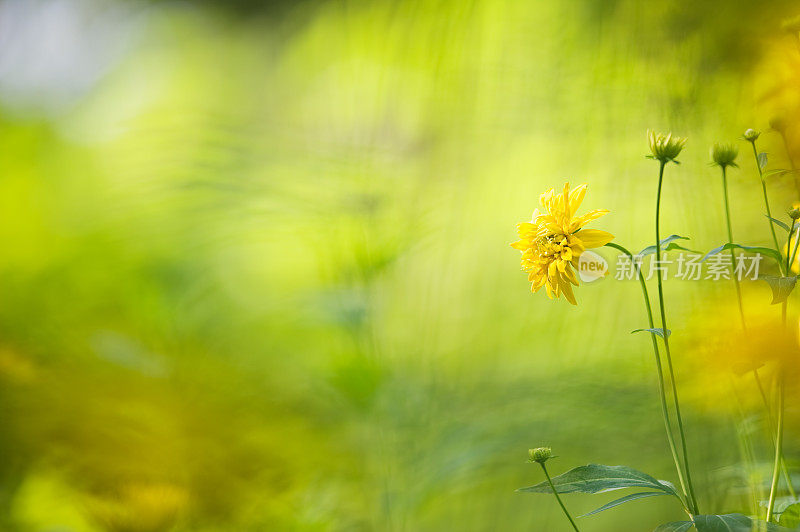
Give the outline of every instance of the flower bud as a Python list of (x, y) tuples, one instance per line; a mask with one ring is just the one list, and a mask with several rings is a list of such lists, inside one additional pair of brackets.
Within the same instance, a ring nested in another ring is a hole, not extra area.
[(795, 202), (792, 206), (788, 211), (788, 215), (791, 219), (796, 221), (796, 220), (800, 219), (800, 202)]
[(542, 464), (552, 457), (552, 451), (550, 447), (541, 447), (539, 448), (529, 449), (529, 455), (530, 461), (539, 463), (543, 463)]
[(738, 154), (738, 149), (733, 144), (725, 143), (715, 143), (711, 149), (711, 157), (714, 163), (722, 167), (723, 169), (728, 166), (736, 166), (735, 161)]
[(744, 139), (750, 142), (754, 142), (760, 136), (760, 132), (751, 128), (745, 131), (743, 135)]
[(670, 161), (675, 161), (676, 157), (680, 154), (686, 143), (687, 139), (680, 137), (673, 137), (671, 132), (668, 134), (658, 133), (648, 130), (648, 137), (651, 154), (650, 158), (658, 160), (664, 164)]

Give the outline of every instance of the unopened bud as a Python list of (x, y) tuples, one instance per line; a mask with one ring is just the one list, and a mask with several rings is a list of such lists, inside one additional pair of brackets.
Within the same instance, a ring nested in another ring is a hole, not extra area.
[(754, 142), (760, 136), (760, 132), (751, 128), (745, 131), (743, 135), (744, 139), (750, 142)]
[(543, 463), (552, 457), (552, 451), (550, 447), (541, 447), (539, 448), (529, 449), (529, 455), (530, 461), (539, 463)]
[(658, 160), (664, 164), (670, 161), (674, 161), (683, 149), (686, 143), (687, 138), (673, 136), (672, 133), (667, 134), (659, 133), (648, 130), (647, 135), (651, 154), (650, 158)]
[(738, 149), (733, 144), (721, 143), (715, 143), (711, 150), (711, 157), (714, 163), (724, 168), (728, 166), (736, 166), (735, 161), (738, 154)]

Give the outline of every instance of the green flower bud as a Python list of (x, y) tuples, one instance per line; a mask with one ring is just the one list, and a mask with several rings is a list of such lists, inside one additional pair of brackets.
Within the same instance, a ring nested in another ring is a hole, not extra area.
[(738, 149), (733, 144), (725, 143), (715, 143), (711, 149), (711, 157), (714, 163), (724, 168), (728, 166), (737, 166), (735, 162), (734, 162), (738, 154)]
[(648, 137), (651, 154), (650, 158), (658, 160), (664, 164), (670, 161), (677, 162), (675, 160), (686, 144), (687, 139), (680, 137), (673, 137), (671, 132), (666, 135), (648, 130)]
[(788, 215), (791, 219), (796, 221), (796, 220), (800, 219), (800, 202), (795, 202), (792, 206), (788, 211)]
[(552, 457), (552, 451), (550, 447), (541, 447), (539, 448), (529, 449), (529, 457), (531, 462), (543, 463)]
[(744, 139), (750, 142), (754, 142), (760, 136), (760, 132), (751, 128), (746, 130), (743, 135)]

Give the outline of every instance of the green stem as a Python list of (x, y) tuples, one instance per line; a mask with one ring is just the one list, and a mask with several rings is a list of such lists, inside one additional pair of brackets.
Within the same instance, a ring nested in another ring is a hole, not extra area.
[[(772, 234), (772, 241), (775, 245), (775, 250), (781, 255), (781, 249), (778, 243), (778, 238), (775, 234), (775, 223), (772, 219), (772, 213), (769, 207), (769, 197), (767, 194), (767, 185), (764, 179), (764, 173), (758, 161), (758, 152), (755, 141), (749, 142), (753, 147), (753, 153), (758, 171), (758, 176), (761, 182), (761, 190), (764, 194), (764, 206), (767, 211), (767, 217), (769, 221), (769, 229)], [(753, 373), (761, 398), (764, 402), (764, 407), (767, 411), (767, 420), (771, 434), (776, 434), (777, 431), (767, 396), (764, 392), (764, 388), (758, 375), (758, 370), (754, 368)], [(779, 456), (781, 469), (788, 488), (793, 498), (797, 498), (786, 461), (782, 453)], [(789, 242), (786, 246), (787, 261), (786, 266), (785, 275), (789, 275), (791, 264), (794, 264), (794, 258), (797, 254), (797, 246), (796, 244), (791, 260), (788, 256), (792, 240), (790, 231), (789, 238)], [(786, 322), (786, 302), (781, 308), (781, 313), (784, 325)], [(772, 441), (777, 447), (777, 439), (773, 435)], [(786, 147), (786, 138), (784, 137), (784, 147)], [(794, 163), (789, 157), (793, 167)], [(780, 264), (777, 266), (781, 267), (784, 265)], [(791, 225), (794, 227), (794, 220)], [(797, 243), (800, 244), (799, 238)]]
[[(747, 330), (744, 313), (741, 289), (740, 284), (735, 272), (736, 256), (732, 247), (730, 251), (732, 261), (731, 270), (736, 290), (737, 297), (740, 316), (742, 327), (746, 333)], [(728, 242), (733, 244), (732, 228), (728, 192), (726, 170), (726, 166), (721, 164), (723, 182), (724, 202), (727, 226)]]
[[(667, 364), (669, 372), (676, 418), (680, 435), (682, 451), (689, 497), (691, 501), (691, 508), (694, 514), (699, 514), (699, 511), (692, 482), (684, 427), (680, 410), (679, 400), (668, 335), (664, 301), (662, 276), (660, 268), (656, 268), (659, 303), (661, 321)], [(661, 193), (663, 182), (663, 177), (666, 161), (660, 161), (656, 208), (655, 231), (656, 261), (660, 264), (661, 249), (660, 240), (660, 211)]]
[[(680, 485), (685, 499), (688, 501), (688, 493), (682, 465), (679, 457), (675, 441), (667, 404), (662, 363), (656, 335), (651, 333), (651, 337), (655, 358), (658, 380), (660, 400), (663, 418), (668, 442), (677, 473)], [(636, 268), (641, 287), (650, 328), (654, 329), (655, 325), (648, 292), (644, 276), (640, 268), (637, 265)], [(605, 245), (614, 248), (624, 253), (630, 257), (631, 261), (635, 264), (635, 258), (632, 253), (625, 248), (612, 242)], [(686, 502), (682, 501), (682, 502), (686, 508)]]
[[(767, 415), (768, 426), (773, 445), (775, 445), (776, 441), (775, 437), (776, 429), (770, 406), (762, 383), (757, 369), (753, 369), (753, 374), (758, 388), (764, 404)], [(791, 477), (789, 473), (787, 464), (783, 455), (781, 455), (781, 470), (790, 493), (793, 499), (797, 499), (797, 495), (792, 483)]]
[[(777, 487), (780, 474), (781, 463), (783, 460), (783, 434), (785, 402), (785, 379), (783, 373), (783, 367), (778, 367), (778, 407), (776, 435), (774, 440), (775, 444), (775, 453), (772, 478), (769, 498), (767, 510), (767, 521), (771, 521), (777, 491)], [(786, 330), (787, 324), (787, 301), (783, 301), (782, 306), (782, 319), (784, 331)], [(790, 256), (789, 249), (791, 243), (791, 239), (794, 231), (789, 231), (787, 246), (786, 269), (788, 273)], [(788, 484), (791, 488), (791, 482), (787, 479)]]
[(775, 455), (772, 479), (767, 509), (767, 521), (771, 521), (774, 508), (775, 499), (776, 499), (780, 465), (782, 455), (783, 437), (784, 417), (785, 395), (785, 381), (782, 372), (782, 368), (779, 368), (780, 373), (778, 379), (778, 420), (775, 444)]
[[(737, 425), (737, 431), (740, 447), (740, 453), (747, 472), (747, 477), (750, 488), (749, 490), (752, 500), (751, 515), (758, 515), (761, 511), (760, 506), (758, 501), (765, 498), (761, 491), (761, 483), (757, 468), (755, 465), (756, 461), (752, 443), (746, 423), (747, 416), (738, 392), (737, 391), (735, 379), (729, 374), (730, 385), (736, 402), (739, 419)], [(753, 370), (755, 375), (757, 376), (757, 371)]]
[[(785, 275), (789, 275), (790, 261), (790, 249), (792, 237), (794, 233), (793, 229), (789, 231), (787, 239), (787, 248), (785, 268)], [(782, 304), (782, 323), (785, 331), (787, 324), (787, 308), (788, 302), (785, 298)]]
[[(790, 276), (791, 272), (791, 268), (794, 264), (797, 256), (798, 250), (800, 247), (800, 234), (795, 236), (795, 244), (794, 249), (792, 253), (791, 260), (789, 261), (786, 273), (787, 276)], [(795, 228), (796, 221), (792, 220), (792, 229), (794, 232)], [(789, 243), (787, 246), (787, 255), (788, 253), (788, 247), (791, 246), (791, 236), (789, 239)]]
[(775, 231), (770, 208), (767, 191), (762, 169), (758, 159), (758, 153), (755, 145), (755, 141), (751, 141), (755, 160), (761, 182), (763, 195), (770, 228), (771, 233), (776, 251), (780, 254), (781, 252)]
[(562, 501), (548, 473), (544, 462), (539, 462), (542, 468), (548, 482), (558, 502), (569, 521), (576, 532), (580, 532), (575, 522), (569, 513)]

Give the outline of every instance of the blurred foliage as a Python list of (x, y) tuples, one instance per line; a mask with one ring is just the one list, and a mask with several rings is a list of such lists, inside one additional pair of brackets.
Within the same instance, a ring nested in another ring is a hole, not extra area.
[[(664, 228), (692, 236), (695, 249), (710, 249), (725, 240), (718, 176), (706, 163), (712, 141), (733, 141), (747, 127), (768, 128), (752, 73), (775, 43), (790, 2), (533, 2), (485, 1), (148, 2), (4, 1), (20, 46), (0, 50), (0, 330), (0, 520), (5, 531), (117, 531), (565, 529), (555, 503), (512, 492), (540, 479), (524, 462), (527, 448), (546, 443), (555, 449), (554, 473), (585, 462), (625, 463), (666, 479), (672, 474), (658, 411), (648, 338), (626, 334), (644, 323), (635, 283), (604, 282), (582, 287), (578, 309), (532, 297), (511, 248), (515, 223), (531, 214), (541, 190), (570, 180), (589, 183), (591, 206), (612, 209), (603, 226), (634, 250), (649, 244), (655, 169), (646, 159), (645, 128), (674, 129), (690, 141), (665, 190)], [(687, 416), (707, 426), (689, 437), (706, 486), (739, 462), (734, 429), (726, 420), (711, 422), (701, 388)], [(701, 303), (708, 294), (734, 299), (727, 283), (666, 283), (677, 354), (690, 342), (676, 332), (710, 309)], [(754, 245), (767, 243), (752, 161), (731, 176), (738, 235)], [(628, 530), (681, 517), (669, 502), (647, 501), (585, 521), (585, 530)], [(700, 490), (704, 507), (743, 504), (734, 477), (730, 494)], [(771, 183), (776, 211), (790, 205), (791, 178), (778, 176)], [(754, 283), (744, 288), (754, 301), (769, 302), (768, 288)], [(787, 167), (778, 142), (764, 138), (777, 166)], [(578, 514), (599, 504), (577, 497), (567, 500)], [(698, 370), (677, 355), (679, 373)]]

